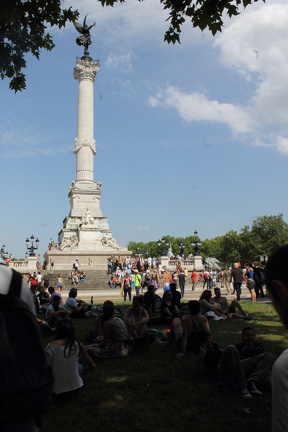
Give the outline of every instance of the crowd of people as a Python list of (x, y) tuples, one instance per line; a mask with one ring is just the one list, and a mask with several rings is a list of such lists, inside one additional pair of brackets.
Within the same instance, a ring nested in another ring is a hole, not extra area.
[[(244, 282), (251, 293), (252, 302), (256, 301), (258, 296), (264, 296), (264, 273), (257, 263), (249, 263), (243, 270), (239, 262), (230, 269), (216, 271), (191, 272), (192, 290), (199, 284), (201, 288), (199, 299), (183, 303), (188, 273), (180, 265), (172, 275), (166, 267), (149, 266), (149, 262), (137, 260), (136, 266), (118, 265), (111, 270), (109, 281), (113, 282), (113, 275), (117, 275), (125, 299), (131, 299), (133, 293), (132, 305), (126, 308), (122, 319), (111, 300), (105, 301), (101, 310), (93, 313), (93, 306), (78, 298), (77, 288), (71, 287), (67, 300), (63, 300), (64, 279), (60, 273), (51, 284), (48, 274), (42, 276), (40, 272), (28, 276), (27, 281), (34, 303), (28, 302), (35, 315), (41, 313), (55, 334), (54, 341), (48, 344), (45, 349), (47, 362), (52, 367), (54, 376), (54, 399), (58, 401), (74, 395), (83, 387), (83, 365), (93, 368), (97, 358), (109, 358), (127, 356), (136, 341), (145, 339), (151, 327), (164, 326), (169, 336), (169, 346), (173, 346), (178, 359), (191, 352), (191, 369), (198, 373), (204, 371), (220, 385), (232, 385), (242, 398), (261, 397), (264, 391), (272, 391), (272, 419), (274, 432), (282, 432), (286, 430), (288, 393), (287, 350), (274, 362), (274, 358), (257, 339), (255, 328), (244, 323), (252, 318), (239, 302), (241, 294), (241, 287)], [(283, 323), (288, 329), (288, 273), (287, 269), (288, 245), (276, 252), (269, 260), (265, 269), (266, 287), (271, 295), (273, 304)], [(239, 343), (220, 348), (209, 324), (209, 320), (234, 320), (243, 320), (243, 330), (239, 338)], [(86, 347), (77, 341), (74, 322), (75, 319), (89, 319), (93, 324), (93, 340)], [(226, 294), (235, 293), (237, 297), (230, 302), (221, 292), (225, 288)]]

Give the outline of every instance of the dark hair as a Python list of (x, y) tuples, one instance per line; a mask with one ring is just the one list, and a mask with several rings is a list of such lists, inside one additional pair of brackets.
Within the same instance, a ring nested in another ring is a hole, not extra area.
[(106, 304), (103, 305), (103, 319), (104, 321), (109, 319), (113, 317), (114, 315), (114, 305), (110, 303)]
[(242, 330), (242, 341), (247, 331), (253, 331), (254, 335), (255, 333), (254, 327), (253, 329), (251, 326), (246, 326), (248, 327), (244, 327)]
[(200, 311), (200, 306), (199, 301), (195, 300), (192, 300), (188, 302), (188, 307), (191, 315), (195, 315), (199, 313)]
[(152, 291), (155, 290), (155, 285), (151, 284), (150, 284), (147, 289), (148, 291)]
[(171, 284), (170, 282), (170, 290), (172, 291), (176, 291), (177, 290), (177, 286), (176, 283), (172, 282)]
[(288, 260), (288, 245), (286, 245), (281, 247), (272, 254), (269, 258), (264, 270), (266, 285), (268, 290), (272, 293), (274, 298), (278, 298), (277, 289), (272, 285), (272, 281), (277, 279), (287, 284), (288, 284), (288, 268), (287, 264)]
[(132, 301), (133, 303), (135, 299), (142, 307), (143, 301), (143, 296), (141, 295), (137, 296), (133, 296), (133, 299)]
[(53, 286), (49, 286), (48, 288), (48, 292), (51, 294), (55, 292), (55, 288)]
[(67, 318), (68, 319), (61, 319), (56, 326), (56, 333), (54, 341), (55, 340), (64, 339), (65, 341), (64, 356), (65, 358), (69, 358), (71, 354), (75, 354), (77, 347), (77, 343), (75, 339), (75, 329), (72, 320)]
[(207, 289), (203, 291), (200, 297), (200, 300), (204, 300), (202, 299), (209, 300), (211, 298), (212, 294), (210, 289)]
[(69, 292), (69, 297), (73, 297), (75, 295), (76, 298), (77, 294), (77, 289), (75, 288), (71, 288)]

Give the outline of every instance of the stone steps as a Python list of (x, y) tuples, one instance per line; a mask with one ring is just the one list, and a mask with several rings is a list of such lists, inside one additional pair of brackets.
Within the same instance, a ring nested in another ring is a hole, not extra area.
[[(86, 277), (84, 282), (79, 282), (79, 284), (73, 286), (79, 290), (83, 289), (88, 290), (101, 290), (109, 288), (107, 284), (110, 277), (107, 273), (107, 271), (101, 270), (86, 270), (85, 273)], [(53, 271), (53, 273), (47, 272), (50, 281), (50, 285), (53, 286), (55, 285), (55, 282), (59, 273), (61, 273), (65, 284), (65, 290), (69, 289), (73, 287), (70, 278), (69, 280), (69, 275), (70, 271), (63, 270), (65, 271), (57, 272)], [(42, 272), (42, 276), (43, 274), (46, 272)]]

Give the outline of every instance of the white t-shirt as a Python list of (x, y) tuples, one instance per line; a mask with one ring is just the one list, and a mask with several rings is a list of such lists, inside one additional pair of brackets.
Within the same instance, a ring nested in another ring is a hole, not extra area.
[(274, 363), (272, 371), (272, 428), (273, 432), (286, 432), (288, 423), (288, 412), (287, 408), (288, 404), (288, 349), (283, 351), (283, 352)]
[(73, 311), (74, 313), (74, 309), (73, 308), (77, 307), (77, 299), (72, 297), (69, 297), (66, 301), (65, 305), (65, 309), (69, 310), (68, 311), (68, 315), (70, 315)]
[(75, 343), (77, 347), (75, 353), (71, 354), (68, 358), (64, 357), (64, 351), (65, 347), (61, 345), (56, 345), (52, 343), (49, 343), (46, 348), (45, 351), (49, 353), (53, 359), (52, 366), (54, 378), (55, 379), (54, 383), (53, 392), (58, 394), (70, 391), (75, 390), (83, 386), (83, 382), (79, 374), (78, 369), (78, 363), (80, 355), (80, 351), (78, 343)]

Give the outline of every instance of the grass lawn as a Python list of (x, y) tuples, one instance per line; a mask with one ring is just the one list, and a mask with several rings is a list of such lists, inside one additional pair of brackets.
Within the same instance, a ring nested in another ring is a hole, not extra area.
[[(153, 344), (148, 352), (142, 353), (132, 352), (128, 357), (116, 359), (97, 359), (95, 369), (87, 371), (85, 377), (86, 388), (75, 399), (51, 410), (43, 420), (42, 432), (74, 432), (78, 431), (93, 432), (115, 431), (120, 432), (177, 432), (187, 431), (208, 432), (225, 431), (266, 432), (271, 431), (271, 395), (267, 392), (260, 398), (254, 397), (250, 400), (241, 399), (231, 388), (220, 388), (202, 376), (192, 376), (190, 364), (191, 358), (189, 354), (177, 361), (175, 348), (169, 344)], [(287, 333), (270, 303), (244, 303), (242, 307), (254, 317), (252, 321), (232, 319), (223, 321), (210, 321), (211, 329), (218, 344), (223, 348), (228, 344), (240, 342), (241, 328), (250, 324), (257, 332), (257, 339), (262, 342), (267, 351), (271, 352), (276, 359), (287, 346)], [(85, 345), (88, 332), (94, 328), (94, 319), (88, 320), (75, 320), (77, 339)], [(116, 306), (124, 307), (122, 302)], [(45, 338), (46, 343), (51, 339)]]

